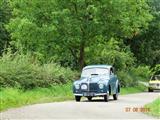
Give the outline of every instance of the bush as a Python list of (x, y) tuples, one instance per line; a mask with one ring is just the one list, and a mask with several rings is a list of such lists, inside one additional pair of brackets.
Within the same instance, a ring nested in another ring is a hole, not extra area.
[(152, 69), (153, 75), (159, 75), (160, 73), (160, 64), (158, 64), (153, 68)]
[(151, 76), (151, 72), (150, 67), (146, 66), (140, 66), (136, 68), (133, 67), (128, 70), (124, 71), (119, 71), (117, 72), (118, 76), (119, 79), (122, 87), (123, 87), (137, 86), (138, 85), (138, 81), (148, 81), (150, 76)]
[(26, 89), (30, 89), (36, 87), (46, 87), (51, 86), (54, 84), (61, 84), (74, 80), (78, 76), (77, 72), (70, 70), (72, 69), (61, 67), (61, 66), (54, 63), (42, 64), (42, 65), (37, 61), (35, 57), (34, 57), (29, 54), (25, 55), (21, 54), (11, 54), (7, 53), (9, 54), (4, 54), (3, 57), (0, 58), (0, 83), (1, 87), (18, 87)]
[(130, 72), (134, 75), (132, 76), (135, 76), (136, 79), (142, 81), (148, 81), (150, 78), (152, 73), (149, 66), (139, 66), (136, 68), (131, 68)]
[(136, 86), (137, 84), (137, 80), (133, 78), (133, 76), (128, 72), (130, 71), (119, 71), (118, 73), (117, 71), (118, 77), (118, 78), (120, 81), (121, 87), (125, 87)]

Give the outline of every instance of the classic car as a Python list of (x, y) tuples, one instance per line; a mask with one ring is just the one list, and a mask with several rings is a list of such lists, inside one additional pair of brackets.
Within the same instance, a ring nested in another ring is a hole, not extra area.
[(109, 95), (113, 95), (113, 99), (116, 100), (118, 99), (118, 95), (120, 91), (120, 86), (119, 81), (117, 77), (114, 72), (114, 68), (110, 65), (90, 65), (85, 67), (84, 67), (81, 74), (81, 78), (78, 80), (74, 81), (73, 86), (73, 93), (77, 102), (81, 100), (81, 97), (87, 97), (89, 101), (91, 101), (93, 97), (98, 97), (96, 96), (103, 97), (104, 99), (104, 101), (108, 102), (109, 98)]
[(156, 75), (152, 76), (149, 82), (148, 92), (149, 90), (149, 92), (153, 92), (155, 90), (160, 90), (160, 75)]

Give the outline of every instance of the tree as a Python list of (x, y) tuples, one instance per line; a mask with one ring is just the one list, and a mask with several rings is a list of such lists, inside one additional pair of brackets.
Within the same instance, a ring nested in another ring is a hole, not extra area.
[(151, 11), (154, 17), (154, 18), (150, 23), (148, 29), (133, 37), (133, 39), (128, 40), (127, 46), (128, 45), (130, 45), (132, 51), (137, 59), (137, 62), (140, 64), (144, 64), (149, 65), (153, 67), (157, 64), (160, 64), (160, 31), (160, 4), (159, 0), (151, 0), (149, 4), (152, 9)]
[(0, 0), (0, 55), (1, 55), (5, 47), (6, 49), (9, 45), (10, 38), (9, 34), (5, 28), (5, 24), (6, 24), (8, 23), (11, 16), (11, 10), (9, 6), (8, 0)]
[(160, 75), (160, 64), (157, 64), (153, 69), (152, 67), (152, 71), (153, 75)]
[[(105, 42), (106, 43), (112, 38), (118, 39), (125, 38), (129, 38), (140, 32), (140, 31), (148, 26), (148, 22), (153, 18), (149, 12), (149, 7), (145, 0), (138, 0), (140, 1), (132, 0), (94, 0), (50, 0), (44, 1), (40, 0), (28, 1), (24, 0), (20, 1), (16, 0), (11, 2), (12, 8), (14, 8), (13, 13), (15, 17), (11, 20), (7, 27), (11, 34), (13, 40), (12, 44), (22, 51), (31, 51), (40, 54), (45, 58), (52, 58), (58, 61), (63, 65), (67, 64), (68, 65), (78, 66), (81, 70), (86, 61), (86, 51), (88, 47), (89, 52), (92, 53), (91, 49), (89, 47), (93, 45), (96, 46), (97, 41), (100, 40), (101, 43)], [(102, 36), (103, 39), (97, 39)], [(98, 47), (94, 49), (99, 49)]]
[[(134, 65), (135, 57), (134, 59), (133, 54), (130, 50), (129, 46), (126, 46), (123, 42), (123, 40), (121, 40), (112, 38), (108, 41), (100, 40), (104, 42), (102, 42), (98, 41), (97, 43), (86, 48), (86, 64), (109, 64), (113, 65), (116, 69), (118, 71), (123, 70), (127, 70), (133, 66)], [(98, 49), (94, 49), (97, 48), (98, 46)], [(93, 52), (90, 52), (91, 51)]]

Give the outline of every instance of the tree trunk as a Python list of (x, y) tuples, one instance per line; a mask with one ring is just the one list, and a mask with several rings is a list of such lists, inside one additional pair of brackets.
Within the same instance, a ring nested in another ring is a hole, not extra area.
[(84, 53), (85, 44), (83, 40), (80, 45), (80, 51), (79, 62), (79, 66), (80, 70), (82, 70), (84, 66), (84, 59), (85, 51)]

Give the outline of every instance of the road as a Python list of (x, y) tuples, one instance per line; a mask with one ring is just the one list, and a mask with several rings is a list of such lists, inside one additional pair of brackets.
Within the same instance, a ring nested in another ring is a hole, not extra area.
[[(71, 101), (50, 103), (40, 104), (31, 105), (19, 108), (9, 109), (8, 111), (2, 112), (0, 113), (1, 117), (1, 119), (11, 119), (9, 118), (16, 119), (64, 119), (62, 118), (69, 119), (113, 119), (111, 118), (118, 119), (157, 119), (147, 115), (140, 111), (141, 107), (145, 104), (150, 102), (157, 98), (160, 94), (159, 92), (149, 93), (145, 92), (143, 93), (124, 95), (119, 96), (119, 100), (115, 101), (112, 98), (112, 96), (110, 96), (110, 101), (105, 103), (102, 99), (98, 98), (93, 99), (93, 101), (89, 102), (85, 99), (84, 99), (80, 102)], [(127, 107), (128, 109), (129, 107), (130, 111), (126, 111)], [(138, 111), (134, 111), (137, 110), (134, 108), (138, 108)]]

